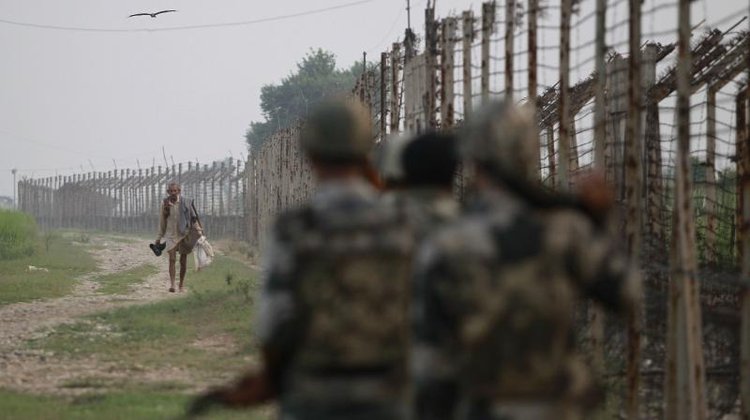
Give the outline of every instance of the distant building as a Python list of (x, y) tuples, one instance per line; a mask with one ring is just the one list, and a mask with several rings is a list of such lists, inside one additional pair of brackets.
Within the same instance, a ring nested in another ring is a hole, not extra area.
[(14, 208), (14, 205), (13, 198), (5, 196), (0, 196), (0, 209), (10, 209)]

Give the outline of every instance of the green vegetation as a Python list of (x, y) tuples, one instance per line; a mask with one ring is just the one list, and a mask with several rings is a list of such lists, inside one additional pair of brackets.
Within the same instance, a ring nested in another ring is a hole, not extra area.
[(149, 263), (123, 272), (113, 273), (93, 279), (101, 285), (97, 292), (108, 294), (123, 294), (128, 292), (131, 286), (141, 282), (146, 278), (158, 272), (157, 268)]
[(144, 370), (174, 367), (213, 377), (237, 372), (251, 360), (253, 350), (250, 324), (253, 313), (253, 299), (257, 285), (255, 272), (240, 261), (220, 256), (205, 271), (189, 273), (186, 284), (191, 291), (183, 297), (146, 305), (126, 307), (90, 316), (77, 323), (60, 327), (48, 337), (29, 343), (30, 346), (76, 357), (96, 356), (98, 360), (117, 363), (123, 366), (135, 366)]
[(37, 227), (33, 217), (27, 214), (15, 211), (4, 210), (0, 210), (0, 261), (30, 256), (35, 252), (38, 238), (37, 235)]
[[(74, 419), (78, 420), (119, 419), (163, 419), (176, 418), (184, 414), (185, 407), (189, 402), (189, 396), (148, 389), (138, 389), (104, 395), (87, 395), (70, 398), (37, 396), (0, 391), (0, 419), (18, 419), (57, 420)], [(268, 408), (251, 411), (233, 411), (225, 410), (212, 412), (210, 416), (200, 417), (204, 419), (220, 420), (245, 419), (258, 420), (271, 418)]]
[(348, 69), (337, 69), (335, 55), (321, 49), (309, 51), (297, 65), (297, 69), (278, 84), (271, 84), (263, 86), (261, 90), (261, 107), (265, 121), (261, 122), (252, 122), (246, 134), (246, 141), (250, 149), (255, 149), (263, 145), (267, 138), (277, 131), (288, 128), (300, 119), (305, 117), (314, 106), (327, 98), (350, 92), (354, 87), (356, 78), (362, 73), (362, 63), (356, 63)]
[[(49, 298), (63, 296), (70, 293), (75, 283), (76, 277), (94, 270), (96, 265), (84, 246), (74, 244), (69, 235), (50, 235), (44, 237), (44, 246), (39, 244), (35, 255), (18, 258), (11, 260), (0, 260), (0, 305), (42, 298)], [(31, 267), (39, 268), (38, 271)]]
[[(737, 266), (735, 247), (737, 238), (736, 211), (738, 205), (737, 180), (737, 174), (734, 169), (724, 170), (717, 173), (716, 188), (716, 222), (714, 254), (719, 267), (730, 268)], [(695, 179), (693, 198), (696, 226), (696, 237), (699, 259), (700, 263), (707, 263), (709, 251), (707, 242), (708, 228), (708, 200), (706, 192), (706, 185), (705, 176)]]
[[(737, 242), (738, 230), (736, 216), (739, 196), (737, 188), (738, 180), (736, 169), (730, 166), (716, 171), (715, 185), (716, 189), (716, 211), (715, 244), (713, 248), (713, 253), (716, 258), (716, 268), (732, 270), (737, 268)], [(696, 248), (698, 252), (698, 260), (701, 265), (708, 264), (710, 252), (707, 241), (708, 231), (709, 200), (707, 195), (708, 183), (705, 164), (695, 156), (690, 156), (692, 179), (692, 198), (693, 210), (696, 232)], [(663, 183), (663, 190), (660, 198), (662, 207), (663, 228), (667, 239), (665, 246), (669, 247), (669, 239), (672, 235), (672, 228), (675, 197), (675, 173), (673, 167), (669, 167), (664, 174)]]
[[(186, 283), (190, 291), (185, 296), (150, 304), (125, 307), (89, 316), (74, 324), (61, 326), (48, 337), (29, 342), (29, 346), (77, 358), (94, 357), (101, 362), (110, 362), (133, 372), (154, 372), (164, 369), (190, 373), (189, 378), (203, 378), (215, 381), (238, 375), (252, 361), (254, 350), (251, 331), (254, 297), (257, 286), (256, 273), (244, 263), (236, 259), (218, 256), (212, 265), (198, 273), (190, 271)], [(195, 384), (182, 378), (163, 378), (161, 382), (145, 382), (134, 375), (115, 384), (112, 379), (89, 375), (71, 379), (64, 387), (88, 392), (86, 396), (77, 398), (47, 397), (40, 398), (21, 394), (0, 392), (0, 406), (7, 418), (72, 419), (117, 418), (173, 418), (182, 414), (191, 397), (189, 389)], [(248, 411), (215, 411), (207, 419), (233, 419), (238, 418), (269, 419), (270, 408)], [(126, 286), (143, 275), (143, 266), (118, 275), (106, 276), (104, 290)]]

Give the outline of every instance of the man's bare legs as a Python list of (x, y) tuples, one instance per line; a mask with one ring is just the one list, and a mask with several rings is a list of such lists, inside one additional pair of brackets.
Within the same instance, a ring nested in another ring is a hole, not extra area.
[[(170, 287), (169, 292), (175, 292), (176, 260), (176, 252), (178, 252), (174, 249), (168, 252), (169, 260), (169, 269), (170, 283)], [(180, 282), (181, 286), (184, 277), (184, 273), (181, 265), (181, 280)], [(183, 255), (181, 255), (181, 263), (182, 259)]]
[[(181, 252), (180, 257), (180, 273), (179, 290), (183, 292), (183, 289), (184, 281), (187, 269), (187, 254), (182, 254)], [(174, 271), (174, 264), (170, 265)], [(174, 280), (172, 280), (172, 287), (174, 287)], [(174, 276), (172, 276), (172, 279), (174, 279)]]

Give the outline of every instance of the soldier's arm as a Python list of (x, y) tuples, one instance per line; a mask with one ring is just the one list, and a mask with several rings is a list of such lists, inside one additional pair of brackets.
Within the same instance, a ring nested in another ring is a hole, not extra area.
[(261, 346), (265, 367), (269, 375), (269, 378), (276, 386), (285, 366), (298, 344), (301, 326), (303, 321), (299, 306), (295, 299), (294, 286), (294, 259), (289, 245), (274, 234), (270, 240), (264, 256), (265, 260), (263, 265), (262, 286), (259, 302), (259, 306), (255, 326), (255, 332)]
[(568, 258), (570, 270), (573, 278), (578, 280), (582, 288), (586, 294), (614, 312), (629, 312), (638, 306), (642, 298), (641, 291), (641, 278), (639, 270), (631, 261), (617, 241), (603, 229), (595, 227), (584, 218), (569, 220), (570, 254)]
[(419, 252), (415, 263), (412, 324), (414, 341), (412, 359), (412, 371), (415, 388), (415, 411), (418, 419), (453, 419), (458, 401), (458, 379), (454, 352), (457, 334), (455, 313), (450, 310), (445, 298), (456, 297), (450, 291), (459, 274), (449, 258), (428, 242)]
[(263, 264), (262, 287), (259, 304), (259, 309), (255, 321), (255, 333), (260, 342), (262, 365), (247, 372), (231, 384), (212, 389), (200, 395), (192, 401), (188, 409), (188, 414), (193, 415), (202, 414), (216, 406), (235, 407), (247, 407), (259, 404), (274, 398), (278, 395), (283, 371), (295, 344), (293, 339), (296, 320), (299, 318), (293, 297), (291, 280), (291, 253), (288, 246), (274, 235), (270, 240)]

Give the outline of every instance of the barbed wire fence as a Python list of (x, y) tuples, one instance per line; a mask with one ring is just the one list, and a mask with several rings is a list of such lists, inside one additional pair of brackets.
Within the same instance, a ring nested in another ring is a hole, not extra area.
[(18, 184), (18, 195), (19, 209), (35, 216), (38, 223), (43, 229), (68, 228), (128, 233), (156, 233), (158, 229), (158, 217), (168, 182), (174, 181), (181, 184), (183, 195), (194, 200), (196, 207), (209, 236), (247, 239), (245, 203), (246, 193), (245, 163), (231, 158), (202, 165), (196, 161), (141, 169), (125, 169), (32, 179), (22, 179)]
[[(750, 411), (750, 291), (750, 245), (750, 139), (747, 74), (750, 67), (750, 41), (745, 21), (750, 4), (739, 4), (724, 17), (709, 19), (707, 1), (669, 0), (508, 0), (483, 3), (479, 11), (468, 10), (439, 19), (428, 5), (423, 36), (410, 31), (369, 64), (366, 58), (352, 95), (369, 107), (373, 120), (373, 137), (380, 143), (403, 131), (448, 130), (468, 120), (479, 105), (493, 99), (506, 99), (533, 108), (539, 121), (539, 138), (523, 152), (533, 164), (529, 171), (549, 188), (562, 191), (575, 188), (577, 178), (591, 169), (602, 170), (614, 189), (618, 205), (612, 228), (641, 266), (645, 289), (643, 316), (625, 320), (608, 318), (593, 304), (581, 304), (582, 348), (608, 386), (606, 418), (715, 418)], [(260, 247), (275, 215), (307, 198), (315, 184), (298, 145), (299, 125), (276, 133), (261, 149), (252, 151), (244, 167), (230, 160), (223, 166), (188, 168), (183, 184), (221, 231)], [(156, 172), (82, 175), (19, 182), (21, 208), (37, 216), (43, 226), (109, 229), (153, 229), (162, 184), (182, 171), (173, 167), (169, 173)], [(461, 169), (456, 178), (456, 192), (463, 197), (469, 174)], [(691, 2), (693, 11), (703, 8), (704, 21), (691, 22)]]
[[(608, 381), (610, 414), (633, 418), (687, 418), (694, 416), (716, 418), (740, 411), (740, 373), (740, 295), (748, 293), (739, 281), (741, 228), (739, 180), (742, 175), (741, 126), (746, 126), (746, 99), (735, 100), (745, 90), (741, 76), (748, 68), (747, 32), (735, 26), (746, 13), (744, 6), (731, 17), (691, 27), (689, 20), (676, 19), (685, 2), (563, 1), (558, 7), (532, 0), (485, 3), (477, 16), (471, 11), (437, 20), (428, 8), (421, 50), (408, 38), (382, 55), (379, 75), (362, 76), (376, 81), (370, 93), (361, 91), (367, 84), (361, 81), (354, 95), (372, 108), (376, 138), (380, 141), (405, 130), (449, 129), (469, 118), (476, 105), (500, 97), (536, 107), (540, 128), (539, 142), (529, 146), (538, 178), (550, 188), (564, 190), (575, 187), (576, 178), (594, 167), (605, 171), (616, 192), (620, 213), (613, 229), (622, 235), (631, 254), (639, 256), (645, 277), (646, 292), (643, 319), (603, 321), (603, 314), (593, 306), (585, 306), (583, 324), (589, 332), (582, 345)], [(461, 172), (456, 184), (459, 194), (466, 183)], [(687, 29), (680, 49), (679, 28)]]

